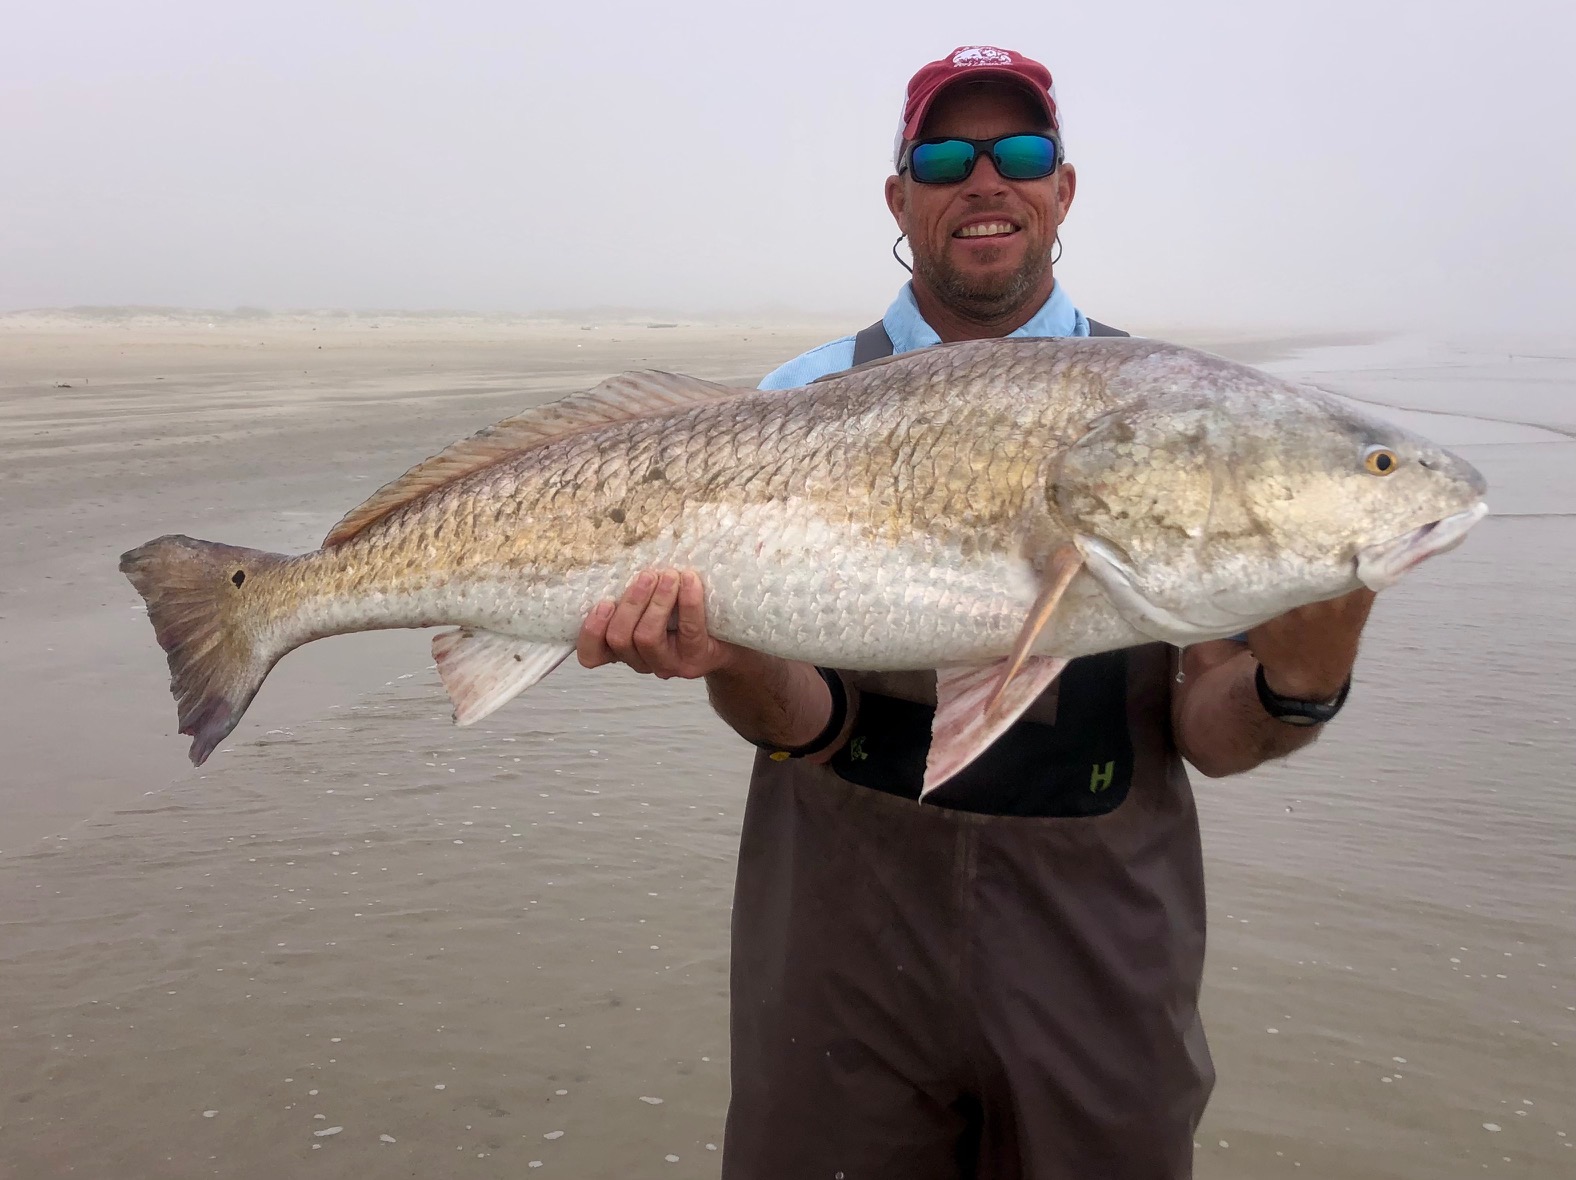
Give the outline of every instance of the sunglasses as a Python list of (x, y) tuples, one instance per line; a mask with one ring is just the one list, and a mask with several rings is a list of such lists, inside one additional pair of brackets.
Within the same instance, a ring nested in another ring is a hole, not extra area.
[(1020, 133), (984, 140), (953, 138), (933, 138), (913, 142), (904, 151), (898, 171), (909, 170), (916, 182), (924, 184), (955, 184), (969, 178), (981, 153), (988, 152), (999, 175), (1006, 180), (1031, 180), (1044, 178), (1054, 172), (1063, 160), (1061, 143), (1054, 135)]

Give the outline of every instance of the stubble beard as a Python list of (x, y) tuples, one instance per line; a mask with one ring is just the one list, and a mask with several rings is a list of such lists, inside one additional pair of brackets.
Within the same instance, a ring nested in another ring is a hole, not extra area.
[(914, 271), (946, 306), (972, 320), (988, 322), (1006, 317), (1020, 310), (1025, 299), (1034, 294), (1050, 265), (1049, 255), (1032, 254), (1015, 271), (1005, 277), (988, 280), (970, 280), (946, 262), (915, 256)]

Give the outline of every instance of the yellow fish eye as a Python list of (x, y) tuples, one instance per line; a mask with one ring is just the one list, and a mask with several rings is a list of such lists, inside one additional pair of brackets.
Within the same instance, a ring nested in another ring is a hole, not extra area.
[(1372, 446), (1364, 452), (1364, 465), (1370, 473), (1381, 476), (1391, 474), (1398, 466), (1400, 461), (1398, 456), (1388, 448), (1381, 446)]

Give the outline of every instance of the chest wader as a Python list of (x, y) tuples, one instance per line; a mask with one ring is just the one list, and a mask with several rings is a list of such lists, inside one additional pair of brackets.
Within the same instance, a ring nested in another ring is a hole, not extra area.
[[(836, 673), (860, 692), (852, 737), (827, 766), (756, 756), (744, 818), (732, 921), (731, 993), (732, 1091), (723, 1161), (724, 1180), (779, 1180), (843, 1175), (847, 1180), (1182, 1180), (1192, 1175), (1192, 1137), (1215, 1079), (1197, 1008), (1206, 934), (1203, 871), (1195, 802), (1171, 733), (1169, 714), (1177, 651), (1159, 643), (1074, 660), (1035, 705), (975, 763), (924, 804), (917, 803), (934, 705), (934, 673)], [(879, 321), (856, 335), (854, 364), (892, 354), (892, 344)], [(1091, 335), (1127, 335), (1090, 320)]]

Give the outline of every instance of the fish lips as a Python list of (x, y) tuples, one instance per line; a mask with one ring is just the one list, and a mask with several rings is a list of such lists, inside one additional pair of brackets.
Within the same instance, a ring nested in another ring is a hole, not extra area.
[(1473, 526), (1488, 513), (1487, 503), (1480, 501), (1471, 508), (1422, 526), (1391, 540), (1359, 550), (1356, 557), (1356, 575), (1359, 581), (1371, 590), (1378, 591), (1392, 586), (1405, 574), (1428, 558), (1450, 550), (1459, 545)]

